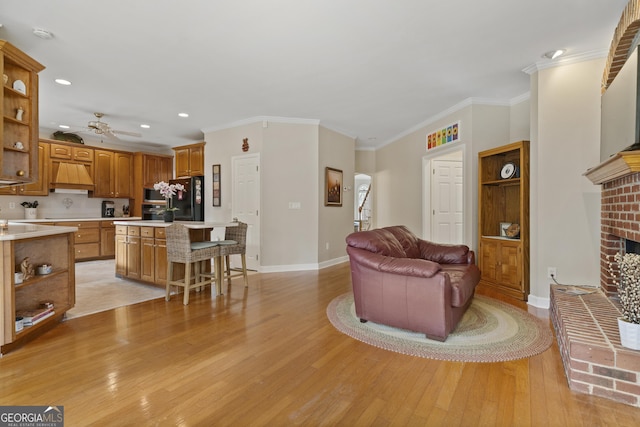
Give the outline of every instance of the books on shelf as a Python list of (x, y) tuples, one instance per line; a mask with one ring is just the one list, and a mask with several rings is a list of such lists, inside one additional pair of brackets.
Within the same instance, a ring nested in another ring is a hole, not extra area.
[(16, 317), (22, 317), (24, 326), (32, 326), (54, 315), (55, 313), (53, 306), (48, 307), (44, 307), (33, 310), (24, 310), (16, 312)]

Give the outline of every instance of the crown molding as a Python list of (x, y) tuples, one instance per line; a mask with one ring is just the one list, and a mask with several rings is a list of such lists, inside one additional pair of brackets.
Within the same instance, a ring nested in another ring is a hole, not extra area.
[[(451, 107), (406, 130), (388, 140), (383, 144), (374, 149), (374, 151), (397, 141), (402, 138), (430, 125), (439, 120), (444, 118), (465, 108), (473, 105), (500, 106), (510, 107), (526, 100), (530, 98), (530, 92), (527, 92), (512, 99), (498, 99), (475, 97), (470, 97)], [(365, 151), (364, 147), (358, 150)]]
[(350, 134), (343, 130), (321, 123), (320, 122), (320, 126), (332, 131), (340, 134), (355, 141), (359, 137)]
[(608, 54), (608, 50), (593, 50), (595, 51), (590, 51), (579, 54), (562, 57), (556, 60), (541, 60), (523, 69), (522, 71), (530, 75), (534, 73), (545, 69), (558, 67), (596, 59), (606, 58)]

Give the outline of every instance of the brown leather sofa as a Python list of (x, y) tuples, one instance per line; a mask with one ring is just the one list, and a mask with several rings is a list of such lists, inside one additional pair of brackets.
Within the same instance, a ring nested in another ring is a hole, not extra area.
[(350, 259), (352, 282), (356, 313), (362, 323), (368, 321), (423, 333), (430, 339), (445, 341), (449, 333), (453, 331), (472, 301), (476, 286), (480, 278), (480, 271), (476, 265), (474, 252), (464, 245), (443, 245), (420, 239), (404, 226), (395, 226), (367, 231), (356, 232), (346, 236), (347, 250)]

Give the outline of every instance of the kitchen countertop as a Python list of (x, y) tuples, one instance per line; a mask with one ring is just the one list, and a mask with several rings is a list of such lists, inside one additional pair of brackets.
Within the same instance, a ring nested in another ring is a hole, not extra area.
[[(237, 222), (218, 222), (196, 221), (176, 221), (173, 223), (184, 224), (187, 228), (198, 229), (215, 228), (236, 226)], [(141, 226), (152, 227), (166, 227), (172, 225), (172, 223), (165, 222), (161, 220), (147, 220), (133, 221), (117, 220), (113, 222), (116, 225)]]
[(71, 232), (75, 232), (79, 229), (77, 227), (63, 226), (38, 225), (34, 224), (27, 224), (10, 221), (8, 224), (8, 228), (0, 228), (0, 241), (17, 240), (25, 239), (35, 237), (39, 237), (51, 235), (62, 234)]
[(48, 223), (53, 222), (67, 222), (90, 221), (128, 221), (126, 220), (138, 221), (142, 219), (141, 217), (100, 217), (68, 217), (64, 218), (58, 217), (48, 217), (50, 218), (28, 219), (10, 220), (11, 222), (22, 223), (31, 223), (35, 224), (44, 222)]

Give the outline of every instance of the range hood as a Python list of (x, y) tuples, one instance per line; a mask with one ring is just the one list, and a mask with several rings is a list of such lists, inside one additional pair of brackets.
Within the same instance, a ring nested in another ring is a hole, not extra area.
[(81, 164), (60, 162), (56, 174), (52, 178), (51, 186), (53, 187), (55, 192), (85, 194), (94, 190), (94, 184), (85, 166)]

